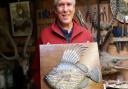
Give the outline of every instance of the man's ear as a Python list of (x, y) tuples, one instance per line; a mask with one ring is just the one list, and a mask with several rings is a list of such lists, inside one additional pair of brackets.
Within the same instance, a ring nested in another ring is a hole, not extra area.
[(54, 14), (57, 14), (57, 7), (54, 6)]
[(57, 12), (54, 8), (54, 15), (56, 19), (57, 17)]
[(54, 10), (54, 14), (57, 14), (57, 12), (58, 11)]
[(54, 12), (55, 13), (56, 13), (56, 9), (57, 9), (56, 5), (53, 5), (53, 8), (52, 8)]

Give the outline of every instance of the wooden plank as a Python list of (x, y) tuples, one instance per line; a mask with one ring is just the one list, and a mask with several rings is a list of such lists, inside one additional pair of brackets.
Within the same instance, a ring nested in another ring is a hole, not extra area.
[[(44, 79), (45, 75), (50, 72), (53, 68), (54, 67), (58, 64), (59, 64), (60, 60), (67, 45), (72, 46), (75, 44), (55, 44), (53, 45), (41, 45), (40, 48), (40, 71), (41, 75), (40, 73), (41, 77), (41, 89), (51, 89), (49, 85), (48, 85)], [(99, 59), (99, 57), (98, 48), (96, 43), (92, 43), (86, 44), (83, 43), (82, 45), (84, 45), (88, 47), (87, 51), (84, 52), (83, 56), (81, 56), (80, 63), (84, 64), (84, 65), (88, 66), (89, 69), (93, 69), (93, 68), (97, 67), (101, 70)], [(103, 89), (102, 78), (102, 76), (100, 76), (100, 81), (102, 82), (98, 83), (97, 83), (91, 80), (88, 81), (90, 81), (88, 86), (84, 89)]]

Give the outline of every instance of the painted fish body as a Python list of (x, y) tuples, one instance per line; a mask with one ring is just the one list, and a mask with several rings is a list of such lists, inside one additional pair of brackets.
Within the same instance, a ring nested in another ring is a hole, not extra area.
[(84, 88), (88, 85), (89, 79), (90, 79), (96, 82), (100, 82), (100, 72), (98, 68), (96, 68), (93, 70), (89, 70), (89, 68), (85, 65), (79, 63), (80, 57), (81, 54), (82, 56), (82, 53), (88, 48), (82, 45), (76, 45), (72, 47), (67, 47), (64, 52), (61, 60), (60, 64), (59, 64), (55, 67), (54, 67), (52, 71), (47, 74), (46, 77), (45, 77), (50, 86), (55, 89), (80, 89)]

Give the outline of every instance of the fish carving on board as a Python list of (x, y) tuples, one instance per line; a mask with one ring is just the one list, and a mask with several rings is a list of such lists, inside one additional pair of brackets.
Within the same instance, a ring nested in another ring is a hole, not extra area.
[(97, 83), (101, 82), (100, 77), (101, 72), (99, 68), (97, 67), (96, 67), (92, 69), (90, 69), (85, 65), (79, 62), (80, 60), (80, 58), (85, 51), (87, 51), (88, 47), (84, 46), (86, 45), (77, 44), (73, 46), (67, 46), (63, 53), (61, 60), (60, 58), (60, 63), (56, 66), (48, 73), (45, 76), (45, 78), (49, 85), (54, 89), (82, 89), (87, 87), (90, 80), (91, 80)]

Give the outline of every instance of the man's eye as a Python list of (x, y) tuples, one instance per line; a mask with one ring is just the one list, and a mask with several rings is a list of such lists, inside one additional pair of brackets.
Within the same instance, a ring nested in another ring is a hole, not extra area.
[(57, 5), (60, 7), (65, 5), (61, 3)]
[(71, 6), (73, 4), (69, 3), (68, 2), (67, 6)]

